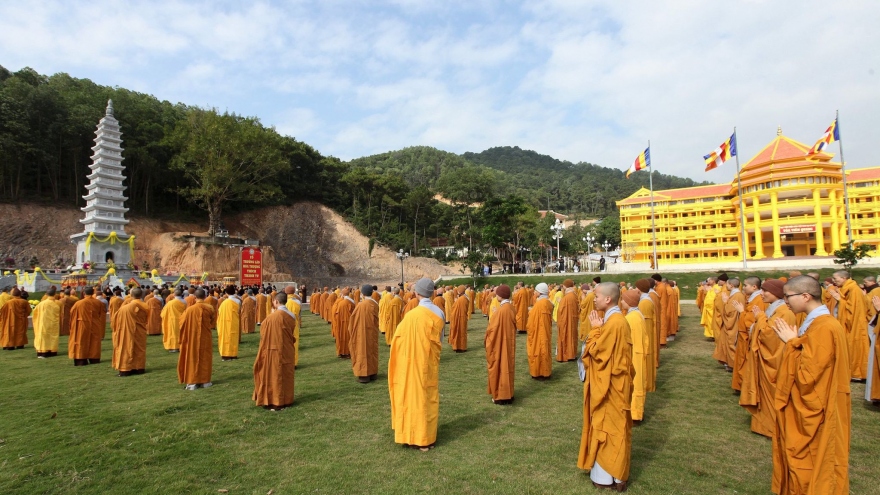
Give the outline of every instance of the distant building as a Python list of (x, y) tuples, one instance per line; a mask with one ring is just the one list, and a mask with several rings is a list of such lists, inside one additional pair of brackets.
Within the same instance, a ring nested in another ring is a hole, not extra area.
[[(833, 154), (821, 153), (808, 160), (806, 154), (810, 147), (782, 135), (780, 131), (778, 136), (743, 166), (740, 176), (742, 181), (742, 203), (739, 196), (736, 179), (729, 184), (654, 191), (657, 253), (660, 263), (693, 263), (742, 260), (742, 248), (739, 207), (744, 204), (747, 259), (781, 258), (789, 256), (829, 256), (847, 241), (841, 163), (831, 161)], [(853, 241), (880, 247), (880, 167), (847, 170), (847, 185)], [(634, 250), (633, 262), (648, 262), (652, 251), (650, 190), (642, 188), (630, 196), (617, 202), (620, 212), (621, 244)]]

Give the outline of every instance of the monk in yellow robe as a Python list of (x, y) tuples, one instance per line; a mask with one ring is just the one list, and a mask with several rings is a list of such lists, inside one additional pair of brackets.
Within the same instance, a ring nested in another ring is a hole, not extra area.
[(362, 300), (354, 308), (346, 330), (349, 337), (349, 349), (352, 362), (352, 368), (354, 375), (360, 383), (369, 383), (377, 378), (378, 371), (379, 349), (378, 345), (379, 331), (378, 303), (372, 298), (373, 290), (371, 285), (365, 285), (361, 288)]
[(256, 298), (253, 294), (252, 290), (248, 289), (246, 293), (242, 298), (242, 303), (240, 307), (240, 329), (241, 333), (248, 334), (256, 332), (257, 311)]
[(656, 391), (656, 387), (657, 369), (658, 365), (656, 361), (659, 355), (659, 344), (657, 340), (659, 333), (659, 324), (656, 318), (654, 303), (650, 296), (651, 278), (638, 279), (635, 284), (640, 293), (640, 298), (638, 304), (638, 308), (645, 320), (645, 328), (647, 333), (648, 351), (646, 356), (645, 387), (646, 392), (651, 392)]
[(833, 289), (829, 291), (832, 298), (837, 302), (835, 310), (832, 310), (845, 331), (851, 370), (851, 379), (856, 380), (865, 380), (867, 376), (867, 362), (869, 354), (870, 341), (867, 331), (868, 322), (867, 313), (867, 307), (864, 295), (856, 282), (850, 278), (849, 272), (840, 269), (831, 276), (837, 290)]
[(287, 294), (281, 292), (272, 299), (273, 310), (264, 321), (260, 333), (260, 343), (253, 368), (254, 380), (254, 390), (252, 398), (257, 405), (273, 411), (281, 410), (292, 405), (294, 401), (295, 359), (295, 341), (294, 332), (297, 318), (286, 308)]
[[(260, 287), (256, 296), (256, 324), (260, 326), (267, 315), (266, 296), (263, 289)], [(314, 295), (312, 298), (312, 305), (310, 308), (314, 314)]]
[(162, 335), (162, 326), (161, 313), (163, 308), (162, 301), (158, 289), (151, 294), (148, 294), (149, 298), (145, 297), (144, 302), (147, 306), (148, 310), (147, 335)]
[(342, 290), (342, 296), (334, 306), (331, 322), (331, 328), (336, 340), (336, 353), (339, 358), (350, 359), (350, 343), (349, 324), (351, 319), (351, 315), (355, 307), (355, 302), (350, 296), (350, 289), (347, 287)]
[(522, 282), (518, 282), (514, 291), (512, 303), (516, 312), (516, 328), (519, 333), (527, 333), (526, 324), (527, 324), (530, 302), (529, 292)]
[(715, 278), (708, 278), (702, 289), (704, 293), (701, 314), (701, 320), (700, 322), (704, 329), (704, 336), (709, 339), (714, 339), (714, 320), (715, 298), (720, 293), (720, 289), (715, 283)]
[(396, 330), (391, 345), (388, 369), (388, 381), (391, 409), (391, 426), (395, 434), (395, 443), (418, 448), (426, 452), (436, 443), (439, 414), (439, 367), (441, 348), (441, 335), (444, 325), (443, 312), (429, 301), (434, 289), (434, 284), (430, 279), (424, 278), (416, 282), (414, 287), (418, 301), (417, 306), (406, 314)]
[[(186, 302), (183, 297), (183, 292), (180, 288), (173, 293), (173, 297), (166, 303), (161, 312), (163, 343), (164, 348), (170, 352), (175, 353), (179, 351), (180, 347), (180, 328), (181, 318), (187, 307)], [(204, 304), (205, 293), (202, 289), (202, 298), (199, 302)]]
[(558, 315), (559, 307), (561, 300), (565, 293), (564, 287), (559, 287), (557, 288), (552, 288), (549, 297), (554, 305), (553, 320), (558, 323)]
[(64, 290), (64, 296), (59, 300), (62, 301), (60, 321), (60, 336), (69, 336), (71, 324), (70, 317), (70, 311), (73, 306), (79, 299), (74, 291), (69, 288)]
[(499, 303), (499, 307), (495, 314), (490, 320), (486, 330), (485, 339), (486, 358), (488, 371), (488, 384), (487, 391), (495, 404), (500, 405), (512, 404), (514, 397), (515, 356), (516, 344), (516, 312), (510, 302), (511, 291), (508, 285), (502, 284), (496, 288), (495, 293)]
[(746, 370), (746, 362), (751, 344), (750, 339), (752, 327), (755, 321), (754, 307), (762, 311), (766, 309), (761, 288), (761, 280), (757, 277), (747, 277), (742, 284), (742, 292), (747, 299), (744, 305), (735, 301), (732, 303), (739, 314), (737, 325), (737, 343), (735, 348), (731, 387), (736, 391), (741, 391), (743, 379), (753, 380), (753, 378), (743, 376), (747, 372), (752, 372), (753, 368)]
[(448, 320), (451, 313), (453, 304), (454, 304), (455, 294), (451, 287), (445, 287), (443, 295), (444, 305), (439, 307), (443, 310), (445, 315), (447, 319), (447, 325), (449, 322)]
[(492, 298), (488, 305), (489, 309), (488, 315), (490, 323), (493, 316), (499, 307), (500, 303), (495, 295), (495, 291), (498, 288), (494, 288), (492, 294)]
[(459, 353), (467, 351), (468, 345), (468, 324), (470, 316), (469, 312), (470, 304), (469, 298), (466, 293), (464, 286), (460, 286), (456, 289), (460, 294), (453, 305), (451, 314), (447, 318), (450, 322), (448, 342), (452, 347), (453, 351)]
[(537, 299), (529, 312), (527, 324), (527, 337), (526, 348), (529, 366), (529, 373), (532, 378), (543, 381), (550, 378), (552, 374), (552, 356), (551, 352), (552, 336), (552, 317), (553, 307), (548, 296), (549, 288), (546, 283), (541, 283), (536, 286)]
[(187, 308), (179, 288), (175, 293), (176, 301), (169, 302), (165, 309), (172, 305), (184, 307), (184, 312), (178, 316), (179, 326), (179, 353), (177, 369), (179, 383), (185, 384), (185, 390), (194, 390), (212, 386), (211, 380), (213, 355), (212, 348), (212, 334), (211, 330), (215, 324), (217, 314), (213, 307), (205, 301), (207, 295), (205, 289), (197, 289), (194, 294), (197, 303)]
[(582, 298), (580, 302), (579, 311), (578, 341), (581, 342), (585, 341), (591, 330), (589, 318), (589, 314), (595, 309), (594, 305), (595, 293), (591, 290), (591, 286), (588, 284), (583, 284), (581, 288), (582, 290)]
[(775, 402), (776, 416), (776, 433), (773, 439), (773, 475), (771, 489), (775, 494), (816, 494), (841, 495), (850, 493), (848, 472), (851, 418), (850, 364), (844, 329), (821, 302), (821, 292), (817, 281), (810, 276), (796, 276), (784, 285), (784, 298), (794, 313), (807, 313), (804, 323), (798, 329), (782, 320), (776, 320), (775, 330), (780, 339), (785, 342), (780, 369), (777, 378)]
[(574, 282), (570, 279), (566, 279), (563, 283), (563, 290), (558, 292), (565, 294), (560, 298), (560, 303), (556, 306), (558, 335), (557, 339), (556, 358), (558, 362), (576, 361), (577, 357), (579, 304), (574, 289)]
[(240, 327), (241, 319), (240, 314), (241, 300), (237, 294), (234, 287), (230, 286), (225, 291), (227, 298), (220, 305), (218, 310), (217, 325), (218, 346), (220, 355), (222, 361), (230, 361), (238, 358), (238, 354), (240, 338)]
[(23, 299), (21, 291), (17, 288), (11, 290), (11, 297), (0, 309), (0, 346), (4, 350), (9, 350), (22, 349), (28, 342), (27, 330), (28, 328), (28, 317), (31, 313), (31, 307), (27, 300)]
[(83, 298), (75, 303), (70, 311), (71, 330), (68, 342), (68, 358), (74, 360), (74, 366), (80, 366), (100, 363), (102, 351), (101, 342), (105, 334), (107, 313), (105, 304), (94, 297), (94, 289), (88, 286), (84, 291)]
[[(629, 477), (631, 453), (632, 418), (629, 410), (632, 399), (633, 376), (631, 331), (619, 308), (620, 291), (617, 284), (607, 282), (596, 285), (595, 311), (590, 315), (592, 330), (582, 349), (580, 377), (584, 383), (583, 408), (583, 426), (578, 458), (578, 468), (590, 471), (591, 482), (596, 486), (624, 491)], [(604, 311), (604, 317), (599, 316), (598, 311)]]
[(783, 281), (768, 278), (762, 285), (762, 299), (768, 306), (763, 310), (753, 305), (754, 326), (751, 331), (739, 403), (752, 414), (751, 431), (769, 438), (774, 436), (776, 425), (776, 411), (774, 407), (777, 377), (781, 363), (784, 344), (775, 333), (776, 320), (780, 319), (791, 325), (795, 325), (796, 319), (790, 308), (784, 302)]
[(34, 347), (37, 353), (37, 358), (45, 358), (57, 356), (59, 340), (61, 306), (54, 296), (47, 293), (45, 298), (33, 309), (32, 316), (34, 335)]
[(620, 301), (621, 310), (626, 313), (625, 317), (631, 331), (632, 351), (632, 356), (631, 360), (634, 371), (632, 379), (632, 397), (630, 409), (632, 421), (641, 421), (644, 416), (644, 410), (647, 387), (647, 379), (649, 345), (646, 321), (639, 309), (639, 304), (642, 292), (638, 289), (630, 289), (623, 292)]
[(403, 309), (404, 305), (403, 300), (400, 295), (400, 291), (399, 287), (393, 287), (390, 292), (390, 297), (388, 301), (384, 324), (386, 329), (385, 336), (386, 345), (390, 346), (395, 332), (403, 316)]
[(296, 325), (294, 331), (295, 343), (294, 341), (295, 359), (295, 366), (298, 366), (299, 354), (299, 348), (301, 324), (301, 316), (302, 304), (297, 293), (292, 286), (289, 286), (284, 289), (284, 293), (288, 296), (287, 302), (285, 306), (294, 316), (296, 320)]
[(378, 302), (379, 304), (379, 332), (383, 335), (385, 335), (388, 329), (388, 305), (393, 296), (390, 290), (390, 287), (386, 287), (386, 290), (382, 292)]
[(122, 377), (145, 373), (147, 337), (148, 307), (143, 301), (144, 291), (139, 288), (133, 288), (130, 293), (131, 302), (124, 305), (115, 315), (114, 324), (114, 344), (112, 366), (119, 371), (118, 376)]

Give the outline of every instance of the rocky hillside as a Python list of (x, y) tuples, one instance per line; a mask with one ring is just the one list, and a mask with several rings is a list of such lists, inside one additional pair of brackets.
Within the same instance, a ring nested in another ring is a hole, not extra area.
[[(274, 281), (293, 280), (310, 285), (358, 284), (368, 282), (380, 285), (392, 284), (400, 281), (400, 263), (393, 252), (379, 245), (368, 256), (368, 240), (334, 211), (315, 203), (304, 202), (288, 207), (271, 207), (245, 213), (228, 216), (223, 220), (231, 233), (257, 239), (268, 248), (264, 260), (264, 269), (268, 279)], [(186, 239), (187, 235), (204, 233), (204, 224), (168, 221), (133, 216), (126, 232), (136, 235), (135, 263), (142, 264), (146, 260), (152, 268), (183, 273), (209, 271), (213, 278), (237, 274), (238, 266), (236, 248), (200, 244)], [(43, 269), (52, 268), (57, 260), (70, 265), (75, 253), (68, 236), (81, 231), (82, 213), (77, 209), (30, 205), (0, 204), (0, 259), (13, 256), (21, 265), (35, 255)], [(405, 262), (405, 279), (410, 280), (424, 276), (435, 278), (440, 275), (460, 273), (457, 269), (443, 265), (432, 259), (412, 257)]]

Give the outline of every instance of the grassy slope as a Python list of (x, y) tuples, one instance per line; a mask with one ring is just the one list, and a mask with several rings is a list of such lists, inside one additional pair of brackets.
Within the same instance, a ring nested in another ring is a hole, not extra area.
[[(541, 383), (528, 378), (523, 336), (518, 337), (516, 404), (506, 407), (492, 405), (485, 389), (485, 359), (481, 347), (486, 321), (478, 314), (471, 320), (470, 353), (454, 354), (446, 344), (441, 359), (441, 403), (438, 447), (426, 454), (393, 444), (386, 383), (387, 347), (380, 345), (380, 381), (367, 385), (356, 384), (348, 361), (337, 360), (327, 324), (305, 313), (302, 355), (297, 375), (295, 407), (275, 414), (253, 406), (251, 365), (260, 335), (245, 335), (238, 361), (223, 363), (214, 355), (214, 388), (187, 393), (176, 382), (176, 356), (163, 351), (160, 337), (149, 337), (147, 375), (118, 379), (107, 363), (75, 369), (65, 357), (37, 361), (32, 348), (0, 354), (0, 493), (216, 493), (222, 489), (234, 493), (408, 493), (434, 491), (454, 493), (593, 493), (586, 474), (575, 467), (581, 427), (581, 386), (573, 363), (555, 363), (553, 380)], [(645, 423), (634, 429), (630, 494), (769, 493), (771, 465), (769, 441), (749, 432), (747, 415), (729, 389), (729, 377), (709, 358), (712, 346), (698, 333), (695, 307), (685, 306), (681, 337), (662, 354), (657, 393), (648, 394)], [(880, 436), (879, 412), (860, 399), (865, 385), (853, 385), (852, 493), (878, 493), (877, 440)], [(109, 339), (104, 341), (104, 358), (109, 361)]]

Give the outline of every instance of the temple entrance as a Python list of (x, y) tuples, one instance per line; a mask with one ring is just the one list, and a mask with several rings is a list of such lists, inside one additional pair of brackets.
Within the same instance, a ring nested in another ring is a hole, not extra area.
[(114, 261), (114, 254), (112, 251), (108, 251), (105, 255), (105, 263), (112, 262)]
[(795, 247), (793, 246), (783, 246), (782, 245), (781, 250), (783, 252), (784, 256), (795, 256)]

